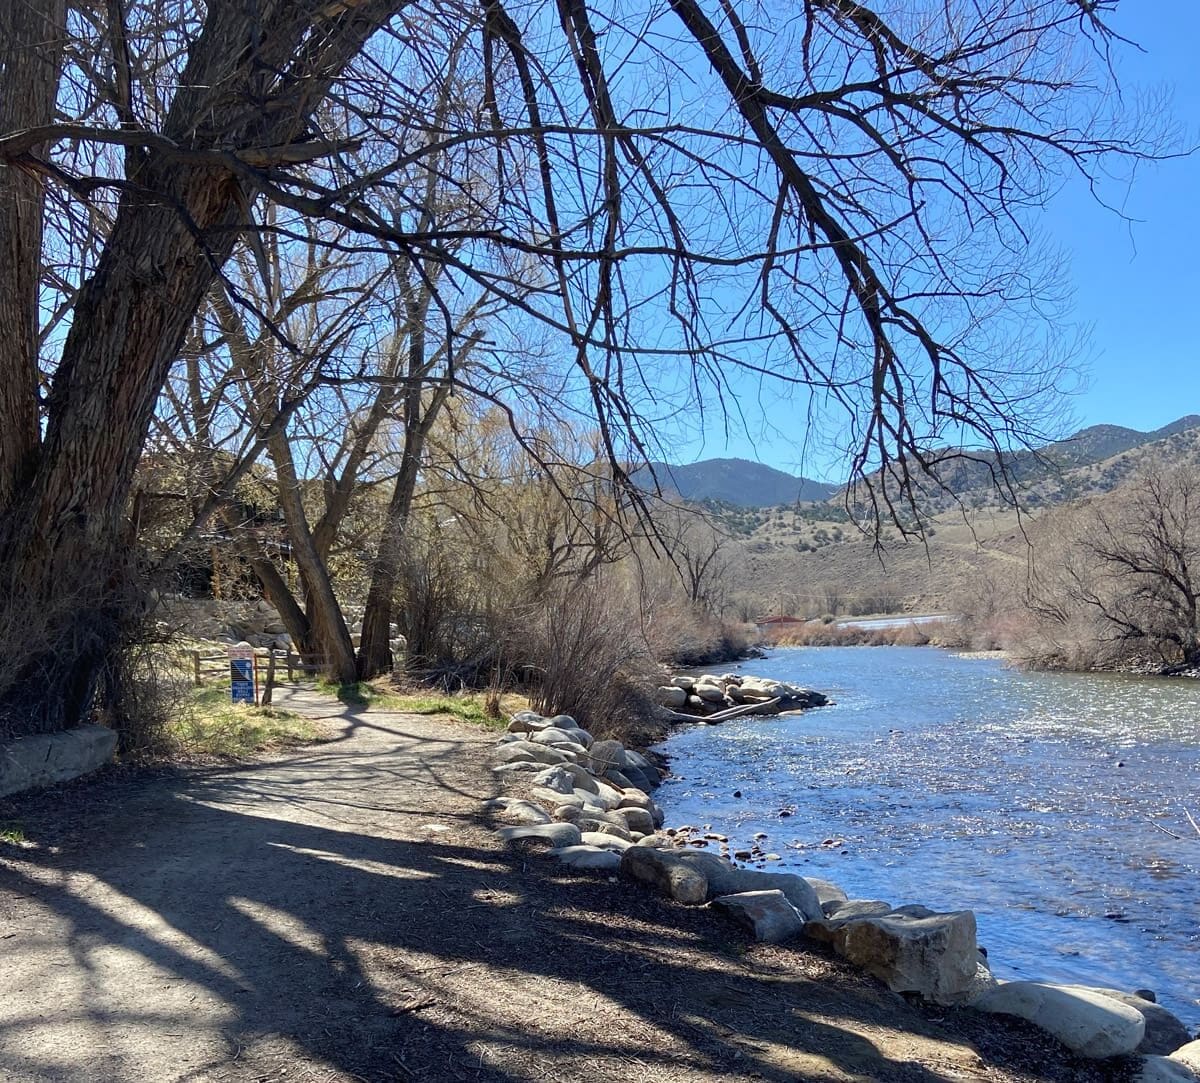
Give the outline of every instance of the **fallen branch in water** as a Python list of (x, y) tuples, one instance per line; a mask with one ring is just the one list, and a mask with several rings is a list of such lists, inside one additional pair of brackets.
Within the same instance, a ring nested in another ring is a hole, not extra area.
[(717, 724), (741, 716), (759, 714), (772, 714), (779, 713), (778, 708), (781, 698), (776, 698), (766, 701), (741, 705), (706, 716), (688, 714), (667, 708), (660, 708), (660, 717), (670, 721), (689, 722), (702, 722), (706, 724)]

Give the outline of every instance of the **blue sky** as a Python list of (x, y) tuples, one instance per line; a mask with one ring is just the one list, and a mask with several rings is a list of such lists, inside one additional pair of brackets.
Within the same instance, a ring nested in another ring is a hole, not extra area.
[[(1081, 187), (1071, 186), (1058, 195), (1045, 213), (1043, 227), (1067, 257), (1063, 272), (1075, 295), (1074, 318), (1090, 329), (1086, 351), (1086, 387), (1067, 404), (1078, 426), (1109, 422), (1141, 429), (1154, 429), (1187, 413), (1200, 413), (1200, 323), (1200, 154), (1140, 167), (1131, 187), (1113, 186), (1106, 194), (1132, 222), (1096, 204)], [(1116, 68), (1127, 93), (1164, 91), (1188, 145), (1200, 145), (1200, 66), (1196, 59), (1196, 44), (1200, 39), (1200, 4), (1195, 0), (1159, 0), (1155, 4), (1126, 0), (1109, 20), (1116, 31), (1140, 44), (1144, 53), (1121, 47)], [(806, 456), (786, 434), (770, 434), (757, 438), (710, 431), (704, 439), (678, 451), (679, 462), (724, 455), (751, 458), (788, 470), (839, 480), (837, 462), (822, 464), (820, 452), (809, 446)]]

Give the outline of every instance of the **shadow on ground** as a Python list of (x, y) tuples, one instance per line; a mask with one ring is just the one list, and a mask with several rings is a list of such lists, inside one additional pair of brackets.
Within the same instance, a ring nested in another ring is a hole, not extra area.
[(603, 876), (566, 874), (540, 856), (501, 849), (475, 815), (494, 785), (481, 765), (488, 736), (405, 716), (358, 716), (352, 707), (331, 715), (344, 727), (335, 742), (254, 767), (108, 779), (30, 798), (17, 809), (40, 847), (0, 852), (0, 1078), (27, 1080), (716, 1080), (875, 1079), (900, 1081), (1102, 1079), (1096, 1069), (1069, 1061), (1025, 1030), (930, 1016), (817, 954), (755, 947), (704, 911), (676, 906)]

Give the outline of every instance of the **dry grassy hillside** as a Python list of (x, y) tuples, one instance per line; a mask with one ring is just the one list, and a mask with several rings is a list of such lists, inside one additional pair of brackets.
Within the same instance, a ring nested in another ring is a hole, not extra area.
[[(896, 529), (885, 533), (881, 550), (858, 532), (836, 501), (750, 510), (710, 504), (705, 511), (730, 534), (732, 590), (745, 610), (802, 615), (959, 610), (989, 580), (1023, 575), (1030, 553), (1019, 515), (994, 489), (976, 488), (957, 492), (957, 506), (942, 493), (926, 507), (931, 525), (926, 542), (902, 542)], [(1120, 501), (1124, 486), (1139, 473), (1166, 464), (1200, 460), (1200, 428), (1192, 427), (1125, 449), (1098, 461), (1086, 461), (1027, 480), (1018, 490), (1026, 525), (1038, 523), (1068, 507), (1101, 498)]]

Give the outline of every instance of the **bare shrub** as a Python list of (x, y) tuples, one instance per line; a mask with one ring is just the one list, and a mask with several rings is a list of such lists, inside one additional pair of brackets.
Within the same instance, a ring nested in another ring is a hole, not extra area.
[(627, 595), (602, 575), (552, 590), (545, 597), (513, 615), (507, 649), (510, 657), (522, 659), (517, 669), (530, 682), (532, 709), (548, 715), (567, 713), (598, 736), (610, 736), (629, 741), (648, 727), (653, 712), (645, 674), (652, 670), (652, 661)]

